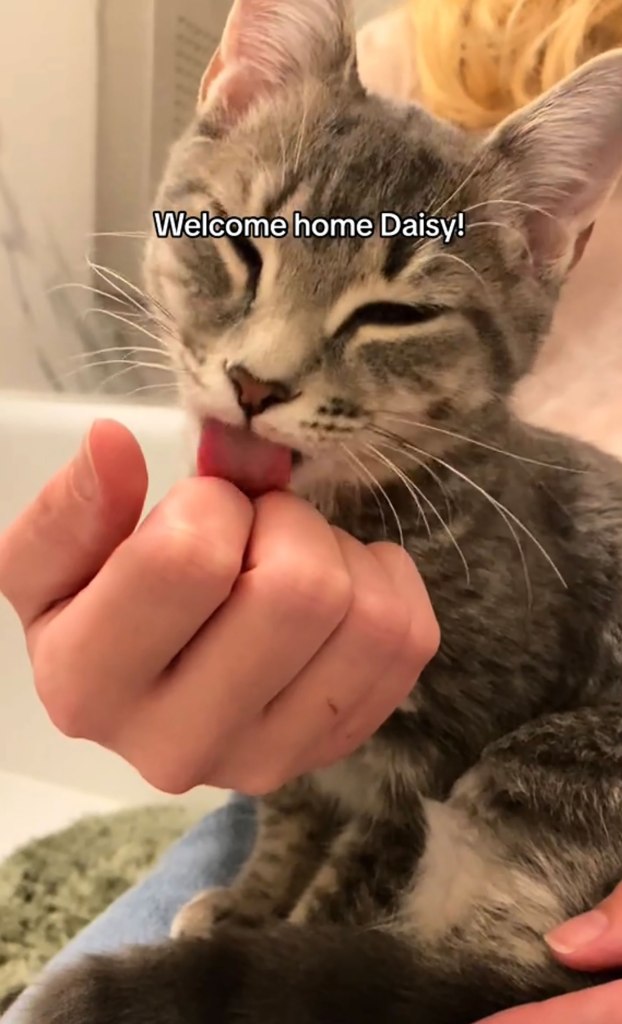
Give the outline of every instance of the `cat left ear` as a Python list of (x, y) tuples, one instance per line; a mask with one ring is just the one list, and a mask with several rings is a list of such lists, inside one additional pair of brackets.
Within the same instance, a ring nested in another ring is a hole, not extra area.
[(613, 191), (622, 173), (622, 48), (593, 59), (536, 101), (507, 118), (488, 138), (485, 144), (504, 177), (501, 197), (531, 206), (525, 217), (530, 248), (535, 262), (558, 276), (564, 276), (582, 255), (596, 217)]
[(350, 0), (235, 0), (220, 44), (202, 80), (199, 96), (199, 113), (212, 114), (231, 125), (246, 112), (258, 98), (285, 90), (292, 81), (337, 76), (345, 80), (356, 79), (356, 54), (353, 18)]

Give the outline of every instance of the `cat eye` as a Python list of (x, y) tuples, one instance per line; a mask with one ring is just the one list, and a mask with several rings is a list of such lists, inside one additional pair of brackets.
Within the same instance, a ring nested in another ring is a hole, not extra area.
[(258, 249), (248, 238), (240, 237), (229, 237), (228, 239), (240, 259), (245, 265), (248, 270), (249, 276), (249, 286), (255, 293), (263, 267), (263, 259)]
[(350, 333), (363, 326), (410, 326), (426, 322), (435, 318), (443, 312), (441, 307), (429, 305), (412, 305), (405, 303), (396, 303), (388, 301), (382, 301), (367, 304), (356, 309), (341, 326), (338, 333), (346, 332)]

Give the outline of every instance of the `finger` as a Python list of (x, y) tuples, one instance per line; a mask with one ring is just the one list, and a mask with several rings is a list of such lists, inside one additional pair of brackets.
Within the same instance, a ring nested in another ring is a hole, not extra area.
[(42, 633), (34, 654), (35, 673), (39, 693), (53, 718), (55, 708), (65, 731), (107, 744), (112, 742), (117, 728), (132, 714), (138, 701), (151, 692), (164, 670), (227, 598), (239, 574), (253, 519), (253, 506), (237, 489), (222, 480), (194, 478), (180, 482), (139, 527), (112, 555), (98, 574)]
[(290, 495), (273, 493), (256, 501), (253, 532), (243, 571), (227, 603), (182, 652), (168, 681), (146, 701), (140, 717), (118, 739), (116, 749), (158, 788), (178, 793), (202, 782), (224, 784), (214, 780), (227, 770), (230, 737), (244, 729), (299, 672), (347, 615), (351, 594), (350, 581), (330, 526), (311, 506)]
[(368, 691), (396, 658), (410, 625), (409, 610), (392, 589), (388, 575), (367, 548), (342, 531), (333, 530), (352, 584), (353, 597), (347, 615), (335, 631), (295, 678), (267, 707), (264, 714), (235, 739), (235, 748), (230, 751), (227, 761), (229, 787), (248, 791), (250, 785), (254, 792), (270, 792), (297, 774), (335, 727), (335, 721), (347, 718)]
[[(432, 617), (427, 624), (435, 626), (435, 640), (432, 654), (436, 653), (440, 638), (429, 596), (424, 582), (411, 556), (402, 548), (395, 544), (382, 541), (368, 545), (368, 549), (379, 562), (390, 577), (393, 587), (409, 601), (413, 616), (421, 616), (426, 609), (427, 615)], [(426, 644), (434, 639), (431, 632), (427, 637), (423, 636), (423, 643)]]
[(411, 691), (419, 675), (419, 669), (402, 658), (384, 677), (377, 680), (376, 685), (369, 695), (361, 702), (345, 720), (337, 725), (321, 746), (312, 752), (304, 770), (305, 772), (327, 767), (353, 754), (383, 726)]
[(53, 478), (33, 502), (0, 539), (0, 589), (12, 604), (26, 629), (55, 603), (74, 594), (91, 579), (118, 544), (133, 531), (140, 515), (147, 490), (147, 474), (144, 459), (137, 442), (125, 427), (110, 421), (98, 421), (92, 427), (76, 457)]
[(597, 970), (620, 966), (622, 962), (622, 884), (597, 908), (565, 923), (546, 936), (547, 943), (558, 958), (567, 965), (585, 970)]
[(488, 1018), (479, 1024), (570, 1024), (622, 1024), (622, 981), (600, 986), (539, 1003), (516, 1008)]
[(384, 568), (395, 592), (400, 594), (408, 610), (410, 623), (399, 653), (384, 676), (380, 677), (352, 713), (338, 724), (315, 755), (315, 763), (309, 763), (306, 770), (327, 766), (350, 755), (379, 730), (395, 710), (407, 700), (424, 668), (437, 653), (440, 641), (440, 630), (425, 585), (412, 560), (403, 550), (392, 544), (378, 543), (369, 546), (369, 550)]

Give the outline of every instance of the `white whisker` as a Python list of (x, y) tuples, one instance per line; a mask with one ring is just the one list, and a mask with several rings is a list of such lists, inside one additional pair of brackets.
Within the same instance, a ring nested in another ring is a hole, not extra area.
[(138, 331), (158, 343), (161, 339), (155, 334), (147, 329), (144, 325), (132, 321), (128, 321), (124, 316), (119, 313), (103, 308), (94, 307), (84, 311), (83, 320), (90, 314), (100, 314), (125, 324), (126, 326)]
[[(125, 300), (139, 310), (144, 313), (147, 309), (148, 298), (142, 290), (137, 286), (128, 281), (125, 277), (112, 269), (96, 263), (87, 255), (86, 260), (88, 267), (104, 280), (107, 285), (123, 296)], [(142, 297), (140, 302), (135, 296), (130, 294), (121, 287), (121, 283)]]
[[(170, 312), (152, 296), (148, 295), (145, 291), (116, 271), (92, 261), (87, 254), (86, 261), (88, 266), (105, 281), (108, 286), (113, 288), (126, 298), (130, 303), (143, 312), (148, 312), (149, 303), (154, 305), (167, 320), (173, 320)], [(121, 288), (120, 284), (124, 285), (140, 296), (143, 301), (139, 301)]]
[[(95, 389), (95, 393), (99, 392), (104, 388), (109, 386), (114, 381), (126, 375), (132, 371), (138, 370), (142, 368), (151, 369), (161, 369), (161, 367), (157, 367), (154, 365), (143, 363), (128, 363), (123, 369), (119, 370), (105, 378), (99, 386)], [(174, 372), (169, 369), (169, 372), (173, 373)]]
[(129, 239), (146, 239), (150, 237), (149, 233), (145, 231), (102, 231), (98, 232), (92, 232), (87, 234), (87, 237), (93, 238), (102, 237), (109, 237)]
[(515, 225), (513, 225), (497, 221), (488, 220), (484, 221), (469, 222), (469, 229), (486, 226), (492, 226), (501, 228), (505, 230), (512, 231), (520, 236), (526, 246), (527, 242), (523, 231)]
[(278, 117), (275, 121), (275, 127), (278, 133), (280, 150), (281, 164), (281, 175), (280, 186), (282, 190), (286, 187), (285, 186), (287, 175), (287, 151), (285, 139), (281, 123)]
[(581, 471), (576, 469), (542, 461), (520, 455), (456, 432), (421, 422), (411, 418), (379, 410), (380, 414), (385, 418), (441, 434), (508, 457), (520, 462), (571, 473), (580, 473)]
[(74, 353), (67, 358), (71, 360), (89, 359), (100, 355), (113, 354), (130, 353), (133, 355), (137, 353), (143, 353), (160, 355), (167, 358), (168, 354), (165, 349), (160, 349), (144, 346), (114, 346), (88, 352)]
[[(433, 217), (438, 216), (443, 209), (451, 202), (468, 183), (482, 166), (485, 154), (485, 150), (481, 150), (478, 156), (474, 161), (471, 167), (464, 178), (451, 194), (434, 210)], [(432, 206), (436, 200), (429, 204)]]
[(106, 359), (84, 364), (62, 375), (62, 380), (69, 380), (83, 373), (91, 371), (100, 367), (111, 367), (117, 365), (121, 365), (125, 367), (123, 372), (135, 369), (152, 369), (159, 370), (172, 375), (176, 375), (180, 372), (172, 367), (160, 364), (126, 359)]
[(393, 515), (397, 526), (401, 547), (405, 548), (403, 531), (400, 519), (393, 503), (385, 490), (373, 474), (357, 456), (341, 441), (341, 447), (356, 463), (372, 483), (373, 487), (377, 487), (380, 492), (383, 496)]
[[(360, 464), (353, 462), (354, 471), (359, 483), (361, 482), (367, 493), (371, 494), (378, 508), (383, 526), (384, 537), (388, 539), (388, 530), (384, 510), (374, 488), (378, 483), (373, 477), (374, 486), (370, 486), (370, 479), (361, 478), (360, 473)], [(349, 458), (352, 453), (344, 445), (345, 453)]]
[(148, 385), (143, 385), (132, 390), (124, 395), (124, 397), (129, 398), (141, 393), (154, 390), (157, 390), (161, 392), (171, 392), (176, 393), (179, 387), (175, 384), (150, 384)]
[[(436, 249), (429, 257), (430, 262), (435, 259), (453, 260), (461, 265), (474, 275), (484, 290), (488, 292), (488, 284), (479, 272), (467, 261), (461, 257)], [(431, 246), (436, 246), (436, 240), (432, 240), (427, 242), (418, 249), (419, 253), (423, 253)]]
[[(563, 586), (567, 589), (566, 581), (551, 557), (541, 543), (521, 520), (504, 505), (489, 494), (486, 490), (445, 460), (413, 445), (409, 442), (405, 442), (405, 447), (426, 458), (431, 459), (461, 479), (484, 497), (504, 518), (509, 517), (524, 533), (533, 543), (548, 563)], [(522, 548), (510, 523), (506, 520), (508, 526), (516, 540), (523, 557)], [(527, 581), (530, 594), (531, 594), (531, 587), (527, 574)]]
[(541, 207), (528, 203), (522, 201), (497, 198), (499, 199), (487, 199), (471, 205), (467, 207), (462, 211), (465, 215), (479, 208), (496, 204), (500, 204), (518, 207), (545, 215), (552, 219), (555, 219), (551, 213)]
[[(87, 291), (92, 294), (101, 296), (108, 300), (125, 305), (130, 305), (129, 301), (126, 297), (122, 297), (81, 282), (68, 282), (51, 287), (46, 294), (51, 294), (73, 288)], [(145, 313), (144, 309), (142, 312)]]
[(310, 103), (307, 92), (303, 90), (303, 113), (300, 122), (295, 150), (293, 165), (294, 174), (298, 173), (304, 145), (307, 122), (310, 107)]
[[(423, 501), (425, 501), (439, 521), (443, 529), (447, 534), (459, 557), (464, 567), (467, 586), (470, 585), (471, 578), (469, 565), (461, 547), (460, 546), (448, 523), (443, 518), (436, 506), (420, 487), (416, 485), (414, 481), (410, 481), (412, 485), (418, 493)], [(382, 446), (386, 447), (396, 453), (402, 455), (426, 471), (429, 467), (413, 454), (409, 452), (404, 452), (403, 449), (384, 440), (377, 443)], [(438, 476), (434, 474), (436, 480), (440, 483)]]
[(404, 473), (394, 464), (392, 460), (380, 453), (373, 445), (366, 443), (365, 447), (377, 460), (381, 462), (391, 470), (404, 485), (406, 489), (416, 504), (419, 516), (423, 518), (424, 523), (429, 539), (432, 540), (432, 532), (418, 495), (414, 486), (405, 473)]

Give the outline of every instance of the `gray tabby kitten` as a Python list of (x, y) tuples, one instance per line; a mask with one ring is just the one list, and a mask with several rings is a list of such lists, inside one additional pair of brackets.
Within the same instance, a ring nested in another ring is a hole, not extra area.
[[(35, 1024), (234, 1024), (372, 1024), (468, 1024), (506, 1007), (598, 983), (602, 977), (572, 973), (553, 962), (542, 938), (549, 928), (601, 900), (622, 876), (622, 470), (618, 463), (586, 445), (517, 422), (506, 400), (547, 334), (559, 292), (622, 168), (622, 50), (595, 60), (484, 138), (475, 139), (411, 107), (367, 95), (357, 77), (353, 30), (347, 0), (238, 0), (218, 55), (205, 77), (197, 119), (172, 154), (158, 208), (246, 215), (368, 216), (468, 211), (468, 231), (450, 245), (405, 237), (338, 240), (152, 240), (147, 251), (147, 279), (160, 315), (169, 317), (163, 339), (179, 367), (185, 401), (194, 415), (243, 424), (298, 451), (292, 485), (361, 541), (401, 538), (423, 574), (442, 628), (442, 646), (404, 706), (352, 758), (286, 786), (262, 800), (256, 852), (231, 889), (204, 894), (177, 918), (174, 942), (88, 961), (44, 985), (29, 1017)], [(225, 369), (234, 365), (266, 386), (262, 401), (242, 412)]]

